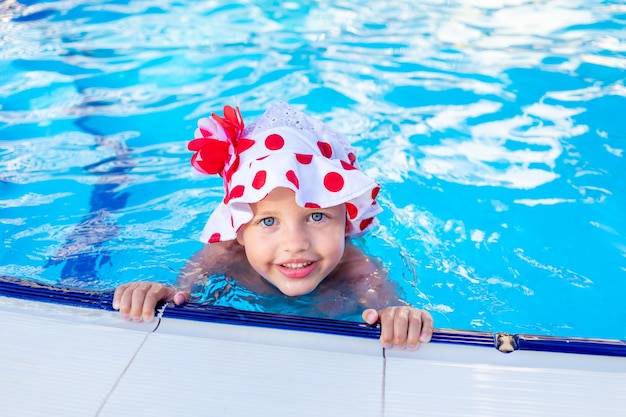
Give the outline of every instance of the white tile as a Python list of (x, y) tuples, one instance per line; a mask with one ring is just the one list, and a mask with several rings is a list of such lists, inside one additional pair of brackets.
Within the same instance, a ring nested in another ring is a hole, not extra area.
[[(257, 415), (298, 417), (311, 416), (381, 416), (382, 356), (351, 354), (268, 344), (257, 344), (230, 340), (172, 334), (152, 333), (104, 407), (100, 417), (116, 417), (121, 415), (146, 416), (175, 414), (180, 415), (252, 416)], [(247, 333), (251, 329), (230, 325), (238, 332)]]
[(77, 417), (94, 416), (131, 360), (148, 333), (143, 325), (134, 330), (105, 326), (95, 323), (106, 321), (116, 322), (120, 319), (108, 312), (59, 306), (43, 303), (16, 302), (3, 299), (0, 305), (0, 415), (25, 417), (38, 416), (50, 416)]
[(295, 348), (302, 348), (361, 355), (367, 355), (375, 357), (382, 357), (383, 352), (378, 339), (373, 339), (358, 337), (353, 337), (315, 332), (278, 329), (248, 325), (239, 325), (212, 323), (168, 318), (163, 318), (155, 332), (162, 334), (176, 334), (206, 338), (244, 342), (249, 343), (269, 345), (288, 346)]
[(416, 352), (388, 350), (383, 360), (377, 340), (301, 332), (163, 319), (156, 333), (150, 333), (157, 323), (139, 324), (122, 321), (117, 313), (0, 298), (0, 415), (39, 416), (99, 416), (209, 415), (230, 416), (264, 415), (279, 416), (464, 416), (565, 416), (622, 415), (626, 407), (626, 358), (519, 351), (507, 355), (490, 348), (431, 343), (423, 346)]
[(581, 355), (518, 351), (508, 355), (491, 348), (428, 344), (412, 355), (407, 352), (388, 352), (386, 361), (385, 394), (385, 417), (412, 415), (435, 416), (565, 416), (622, 415), (626, 409), (626, 373), (619, 370), (625, 367), (625, 358), (600, 357)]

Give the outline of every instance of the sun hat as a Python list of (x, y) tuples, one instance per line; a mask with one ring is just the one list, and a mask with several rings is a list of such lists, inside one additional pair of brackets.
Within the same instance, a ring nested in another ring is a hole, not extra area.
[(284, 187), (293, 190), (298, 206), (310, 208), (325, 208), (342, 204), (346, 204), (347, 220), (347, 236), (359, 237), (379, 224), (374, 217), (382, 211), (376, 200), (380, 185), (359, 169), (354, 149), (348, 144), (341, 134), (322, 122), (306, 115), (283, 102), (272, 106), (248, 127), (245, 127), (239, 107), (224, 106), (224, 118), (216, 114), (200, 119), (192, 141), (188, 145), (188, 149), (194, 152), (191, 161), (192, 166), (201, 173), (218, 174), (223, 178), (225, 191), (223, 199), (210, 216), (200, 237), (201, 241), (210, 243), (228, 241), (236, 238), (238, 230), (252, 219), (253, 215), (249, 204), (261, 201), (275, 188)]

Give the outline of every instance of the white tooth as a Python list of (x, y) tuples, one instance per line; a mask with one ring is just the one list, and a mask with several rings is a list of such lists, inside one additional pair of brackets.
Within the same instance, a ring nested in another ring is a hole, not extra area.
[(308, 263), (295, 263), (283, 264), (284, 267), (291, 269), (299, 269), (307, 266), (310, 265), (310, 262), (306, 262)]

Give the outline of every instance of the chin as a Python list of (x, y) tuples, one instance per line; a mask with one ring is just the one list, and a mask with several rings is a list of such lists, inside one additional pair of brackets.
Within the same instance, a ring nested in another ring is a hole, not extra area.
[(278, 288), (280, 292), (289, 297), (294, 297), (303, 296), (308, 294), (312, 292), (317, 288), (315, 287), (311, 288)]

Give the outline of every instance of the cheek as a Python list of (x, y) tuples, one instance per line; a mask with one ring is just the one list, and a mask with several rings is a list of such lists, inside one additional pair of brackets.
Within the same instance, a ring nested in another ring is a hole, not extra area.
[(265, 277), (265, 273), (266, 265), (262, 256), (256, 251), (249, 251), (244, 249), (245, 253), (246, 259), (249, 265), (255, 272), (264, 277)]
[(275, 251), (276, 247), (275, 239), (271, 236), (261, 233), (246, 233), (241, 240), (247, 257), (250, 261), (255, 260), (258, 262), (261, 259), (267, 258), (269, 256)]
[(342, 258), (345, 250), (345, 246), (346, 240), (345, 235), (341, 229), (339, 229), (334, 233), (328, 233), (324, 235), (324, 242), (322, 243), (322, 247), (325, 247), (328, 255), (338, 259)]

